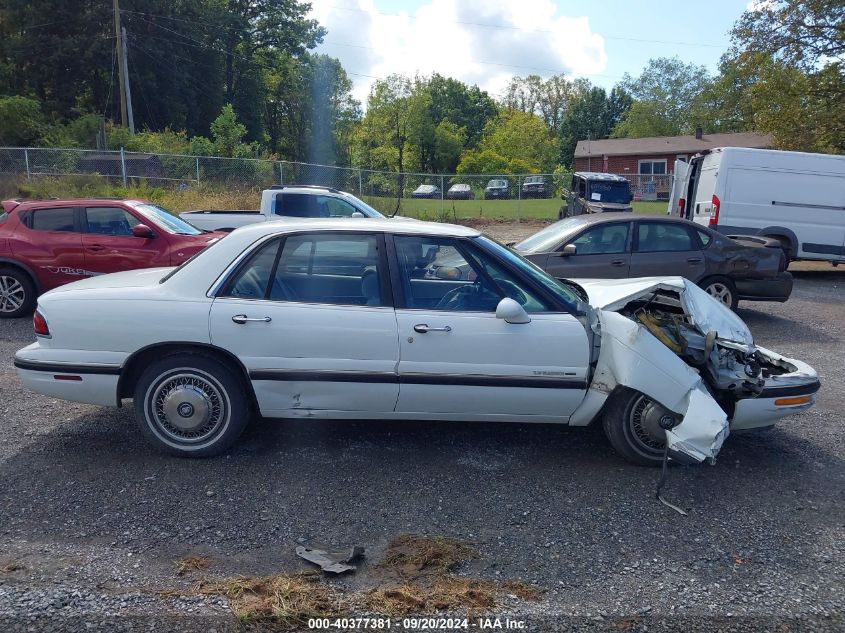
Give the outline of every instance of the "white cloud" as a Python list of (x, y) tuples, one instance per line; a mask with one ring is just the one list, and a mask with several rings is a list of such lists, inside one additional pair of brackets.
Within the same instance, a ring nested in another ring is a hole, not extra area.
[(575, 75), (602, 73), (607, 63), (603, 38), (590, 30), (587, 18), (561, 15), (552, 0), (522, 0), (518, 3), (505, 0), (430, 0), (415, 10), (386, 14), (377, 12), (373, 0), (311, 0), (313, 17), (328, 29), (328, 33), (318, 51), (339, 58), (353, 81), (355, 97), (364, 104), (374, 77), (385, 77), (392, 73), (427, 75), (436, 72), (478, 85), (498, 97), (512, 75), (538, 74), (545, 77), (562, 72)]

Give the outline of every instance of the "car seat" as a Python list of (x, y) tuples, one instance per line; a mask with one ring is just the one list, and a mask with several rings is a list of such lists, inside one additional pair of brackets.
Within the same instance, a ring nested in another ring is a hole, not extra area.
[(382, 305), (380, 287), (380, 282), (378, 274), (375, 267), (367, 267), (364, 271), (361, 280), (361, 293), (367, 306), (378, 306)]

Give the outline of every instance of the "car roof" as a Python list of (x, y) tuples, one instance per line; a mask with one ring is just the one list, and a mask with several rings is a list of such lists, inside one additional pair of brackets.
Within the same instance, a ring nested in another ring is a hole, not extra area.
[(629, 182), (626, 178), (618, 175), (600, 172), (574, 172), (574, 176), (581, 177), (590, 180), (599, 180), (619, 182)]
[(680, 223), (694, 226), (700, 229), (704, 229), (708, 228), (686, 219), (674, 216), (667, 216), (644, 214), (633, 214), (630, 212), (604, 212), (602, 213), (593, 213), (574, 216), (581, 220), (586, 224), (597, 224), (618, 221), (652, 221), (668, 223)]
[(34, 207), (41, 208), (50, 208), (72, 206), (84, 206), (103, 205), (109, 203), (118, 203), (122, 204), (131, 203), (147, 203), (147, 200), (135, 199), (113, 198), (102, 197), (98, 198), (65, 198), (33, 199), (21, 200), (19, 205), (12, 210), (23, 210)]
[(235, 230), (232, 234), (254, 240), (270, 235), (307, 231), (344, 232), (382, 232), (396, 234), (409, 234), (432, 235), (448, 237), (475, 237), (481, 234), (478, 230), (468, 227), (437, 222), (429, 222), (406, 219), (375, 218), (287, 218), (248, 225)]

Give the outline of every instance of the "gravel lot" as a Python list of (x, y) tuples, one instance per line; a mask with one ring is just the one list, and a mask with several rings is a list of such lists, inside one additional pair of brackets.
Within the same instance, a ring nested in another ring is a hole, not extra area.
[[(756, 631), (843, 630), (845, 598), (845, 479), (842, 413), (845, 408), (845, 268), (798, 264), (794, 296), (785, 304), (743, 304), (739, 309), (760, 344), (807, 361), (819, 371), (823, 385), (816, 408), (767, 433), (731, 436), (714, 467), (673, 468), (665, 496), (690, 511), (684, 518), (653, 499), (658, 471), (628, 465), (615, 455), (598, 430), (535, 425), (297, 421), (256, 422), (229, 456), (194, 462), (162, 456), (142, 442), (129, 407), (118, 410), (71, 404), (23, 392), (12, 367), (12, 353), (33, 339), (29, 319), (0, 322), (0, 631), (237, 630), (224, 599), (190, 594), (197, 573), (177, 577), (173, 561), (191, 553), (211, 557), (211, 576), (254, 575), (307, 568), (292, 552), (299, 542), (364, 545), (374, 561), (391, 537), (408, 532), (459, 537), (474, 543), (483, 556), (460, 570), (479, 578), (526, 581), (545, 591), (539, 604), (513, 604), (511, 615), (524, 620), (528, 630), (717, 630)], [(374, 570), (365, 563), (357, 573), (338, 582), (365, 588)], [(489, 230), (506, 242), (533, 227), (506, 225)]]

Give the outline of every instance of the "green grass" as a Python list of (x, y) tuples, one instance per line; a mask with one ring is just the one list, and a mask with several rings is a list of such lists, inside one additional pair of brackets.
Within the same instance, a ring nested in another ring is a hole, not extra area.
[[(526, 220), (556, 220), (563, 201), (557, 198), (551, 199), (510, 200), (455, 200), (401, 199), (399, 215), (431, 220), (448, 221), (457, 219)], [(668, 205), (665, 201), (635, 201), (633, 205), (635, 213), (650, 214), (664, 214)], [(366, 202), (383, 213), (392, 214), (396, 208), (396, 200), (382, 197), (364, 197)]]

